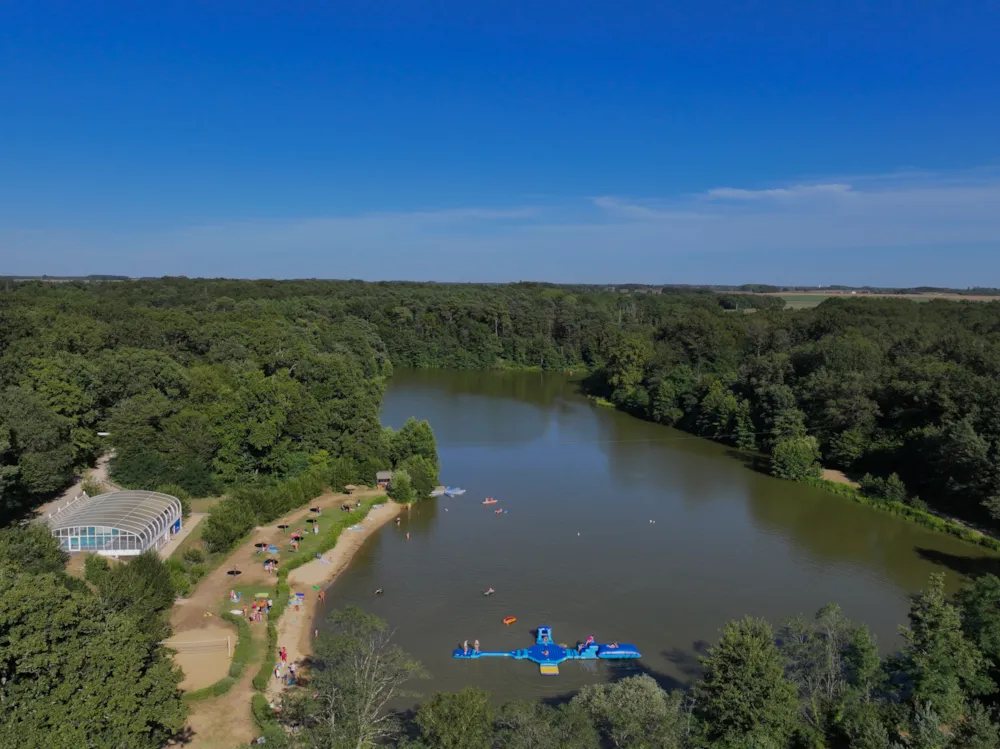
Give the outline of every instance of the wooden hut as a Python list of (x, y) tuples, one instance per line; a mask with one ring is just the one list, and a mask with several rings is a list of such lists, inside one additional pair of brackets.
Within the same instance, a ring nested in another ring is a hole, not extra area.
[(391, 471), (386, 470), (384, 471), (378, 471), (376, 475), (376, 484), (378, 488), (387, 488), (391, 482), (392, 475)]

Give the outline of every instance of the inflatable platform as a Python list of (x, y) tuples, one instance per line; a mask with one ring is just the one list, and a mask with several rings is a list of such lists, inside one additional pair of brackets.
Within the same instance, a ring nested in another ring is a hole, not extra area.
[(477, 659), (491, 657), (506, 657), (518, 660), (529, 660), (539, 665), (540, 673), (544, 675), (555, 675), (559, 674), (558, 665), (567, 660), (630, 659), (639, 659), (642, 655), (633, 644), (621, 643), (579, 645), (570, 649), (557, 644), (553, 640), (551, 626), (538, 626), (536, 636), (536, 643), (530, 647), (511, 651), (476, 651), (471, 648), (467, 651), (457, 647), (453, 652), (453, 657), (459, 659)]

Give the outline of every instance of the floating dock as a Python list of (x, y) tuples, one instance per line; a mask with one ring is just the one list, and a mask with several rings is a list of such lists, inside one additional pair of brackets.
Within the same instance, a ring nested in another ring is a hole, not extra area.
[(536, 643), (530, 647), (509, 651), (465, 651), (461, 648), (457, 648), (452, 652), (455, 659), (476, 659), (492, 657), (505, 657), (517, 660), (529, 660), (539, 665), (540, 673), (544, 675), (559, 675), (558, 665), (566, 660), (631, 659), (641, 658), (641, 654), (634, 645), (622, 643), (579, 645), (574, 648), (567, 648), (553, 642), (551, 628), (547, 626), (538, 626), (536, 637)]

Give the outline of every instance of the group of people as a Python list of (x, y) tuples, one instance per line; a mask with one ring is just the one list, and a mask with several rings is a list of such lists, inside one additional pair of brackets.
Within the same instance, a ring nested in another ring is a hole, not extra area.
[(274, 674), (275, 678), (281, 681), (283, 685), (287, 685), (295, 680), (297, 671), (296, 663), (288, 663), (288, 657), (286, 647), (279, 648), (279, 660), (274, 669)]
[(254, 600), (250, 606), (243, 605), (243, 616), (251, 623), (257, 623), (263, 620), (263, 617), (269, 613), (273, 605), (273, 599), (269, 598), (261, 601)]
[(269, 560), (264, 562), (264, 569), (267, 574), (276, 574), (278, 567), (278, 560)]
[[(480, 651), (480, 643), (478, 639), (475, 639), (472, 648), (472, 652), (478, 654)], [(470, 651), (469, 643), (468, 640), (463, 640), (463, 654), (468, 655)]]

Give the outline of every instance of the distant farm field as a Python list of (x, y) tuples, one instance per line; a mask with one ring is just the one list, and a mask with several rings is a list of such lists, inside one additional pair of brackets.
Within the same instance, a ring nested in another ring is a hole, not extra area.
[(815, 294), (779, 294), (778, 296), (785, 300), (787, 309), (803, 309), (815, 307), (830, 297), (829, 295)]
[(804, 293), (775, 293), (766, 295), (777, 296), (785, 300), (787, 309), (806, 309), (815, 307), (831, 297), (850, 298), (885, 298), (906, 299), (910, 301), (921, 303), (937, 299), (944, 299), (954, 301), (1000, 301), (1000, 298), (985, 296), (949, 294), (877, 294), (870, 293), (862, 294), (831, 294), (820, 292)]

